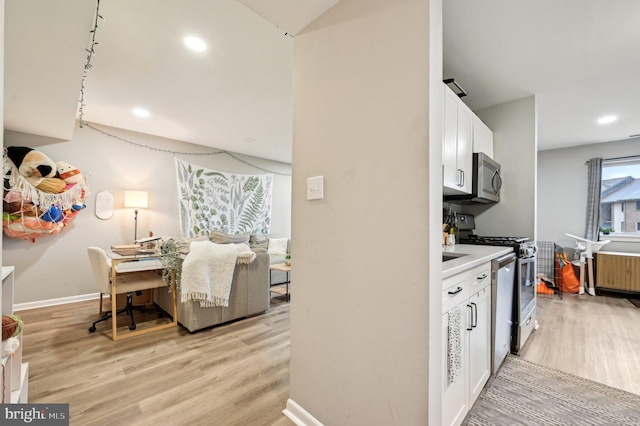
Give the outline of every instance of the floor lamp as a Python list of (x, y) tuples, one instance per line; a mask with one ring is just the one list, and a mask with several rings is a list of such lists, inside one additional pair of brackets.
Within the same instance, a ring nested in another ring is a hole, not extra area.
[(137, 226), (138, 208), (148, 208), (148, 192), (144, 191), (128, 191), (124, 191), (124, 208), (134, 208), (135, 215), (134, 222), (135, 220), (134, 242), (137, 240)]

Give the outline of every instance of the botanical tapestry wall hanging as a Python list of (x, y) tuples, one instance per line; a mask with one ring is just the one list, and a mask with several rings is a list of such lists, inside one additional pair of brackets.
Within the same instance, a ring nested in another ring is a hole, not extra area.
[(269, 234), (272, 199), (273, 174), (253, 175), (232, 174), (215, 171), (175, 159), (178, 189), (179, 209), (182, 236), (186, 238), (209, 233), (210, 231), (215, 230), (229, 234), (235, 234), (248, 232), (252, 234)]

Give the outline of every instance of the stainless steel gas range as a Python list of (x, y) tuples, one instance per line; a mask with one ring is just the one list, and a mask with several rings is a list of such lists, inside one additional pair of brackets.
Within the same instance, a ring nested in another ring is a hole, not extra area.
[(470, 215), (458, 215), (459, 221), (463, 223), (461, 228), (459, 224), (460, 234), (458, 240), (460, 244), (486, 245), (512, 247), (516, 256), (516, 270), (513, 291), (513, 310), (512, 321), (513, 325), (511, 339), (511, 352), (515, 354), (519, 353), (537, 324), (536, 317), (536, 276), (537, 247), (535, 242), (526, 237), (480, 236), (471, 233), (475, 227), (474, 218)]

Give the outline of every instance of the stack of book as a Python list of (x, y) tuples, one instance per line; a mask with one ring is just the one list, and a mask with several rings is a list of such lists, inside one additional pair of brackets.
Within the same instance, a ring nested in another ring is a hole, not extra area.
[(116, 253), (122, 256), (126, 256), (143, 254), (141, 251), (141, 244), (125, 244), (117, 245), (113, 244), (115, 245), (111, 245), (111, 250)]

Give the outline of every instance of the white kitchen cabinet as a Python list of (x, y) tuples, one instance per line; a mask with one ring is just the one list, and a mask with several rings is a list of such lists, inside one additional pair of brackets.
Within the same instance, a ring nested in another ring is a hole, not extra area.
[[(442, 366), (443, 376), (442, 425), (460, 425), (480, 394), (490, 375), (491, 343), (490, 327), (491, 321), (491, 308), (490, 263), (486, 263), (443, 280), (442, 305), (442, 349), (443, 353)], [(460, 373), (452, 379), (449, 374), (449, 358), (459, 356), (461, 363)], [(460, 333), (459, 354), (451, 353), (449, 340), (456, 332)], [(456, 308), (462, 313), (460, 321), (456, 322), (451, 314)]]
[[(466, 312), (466, 292), (454, 298), (462, 299), (459, 303), (449, 307), (446, 312), (443, 305), (442, 328), (442, 349), (443, 353), (442, 360), (443, 383), (442, 390), (442, 425), (459, 425), (466, 415), (470, 408), (468, 404), (469, 399), (468, 392), (469, 386), (467, 369), (464, 362), (467, 357), (469, 340), (466, 329), (467, 325), (466, 321), (467, 317)], [(458, 376), (452, 380), (449, 378), (449, 358), (450, 354), (449, 345), (449, 336), (454, 333), (454, 327), (461, 336), (461, 344), (460, 349), (463, 363), (462, 370)], [(454, 309), (461, 309), (462, 313), (462, 321), (458, 324), (449, 321), (450, 312)], [(457, 287), (453, 286), (450, 291), (456, 291)]]
[(444, 116), (443, 139), (443, 191), (445, 195), (467, 194), (471, 193), (472, 175), (472, 154), (473, 120), (474, 114), (459, 98), (450, 88), (444, 85)]
[(470, 297), (468, 301), (471, 308), (472, 321), (469, 333), (469, 400), (475, 402), (489, 378), (491, 373), (491, 292), (491, 287), (489, 284)]
[(476, 153), (480, 152), (484, 153), (493, 159), (493, 132), (489, 128), (478, 116), (474, 114), (473, 117), (473, 152)]

